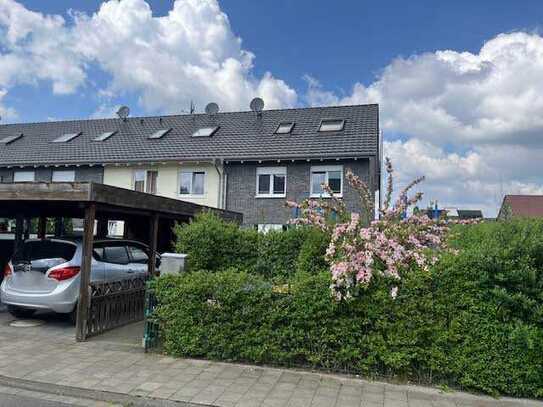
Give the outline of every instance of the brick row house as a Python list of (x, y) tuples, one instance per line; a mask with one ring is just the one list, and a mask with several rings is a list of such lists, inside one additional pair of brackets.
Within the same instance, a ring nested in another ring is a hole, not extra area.
[(356, 194), (345, 181), (345, 171), (350, 169), (369, 183), (372, 191), (378, 191), (380, 176), (379, 116), (378, 105), (364, 105), (198, 114), (12, 124), (0, 125), (0, 182), (76, 182), (91, 181), (240, 212), (244, 215), (244, 225), (262, 230), (283, 228), (293, 214), (285, 206), (285, 200), (300, 201), (309, 197), (327, 197), (320, 184), (325, 183), (353, 210), (361, 210)]

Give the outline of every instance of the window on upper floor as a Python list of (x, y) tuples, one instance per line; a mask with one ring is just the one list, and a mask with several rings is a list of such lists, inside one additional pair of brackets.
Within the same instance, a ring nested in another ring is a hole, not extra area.
[(287, 134), (291, 133), (294, 126), (294, 123), (292, 122), (281, 122), (278, 126), (275, 132), (277, 134)]
[(82, 132), (79, 132), (75, 133), (70, 133), (64, 134), (58, 137), (51, 142), (58, 143), (63, 143), (68, 142), (74, 139), (82, 134)]
[(203, 171), (196, 171), (180, 170), (180, 179), (179, 194), (186, 196), (200, 196), (205, 194), (205, 185), (206, 173)]
[(13, 182), (34, 182), (35, 180), (35, 173), (34, 171), (20, 170), (19, 171), (15, 171), (13, 175)]
[(101, 142), (105, 141), (117, 133), (117, 131), (108, 131), (110, 132), (105, 132), (93, 138), (93, 141), (97, 142)]
[(192, 135), (192, 137), (210, 137), (218, 131), (219, 127), (220, 126), (214, 126), (210, 127), (207, 127), (201, 128), (195, 131)]
[(52, 177), (52, 182), (74, 182), (75, 180), (75, 171), (73, 170), (53, 170)]
[(170, 132), (172, 129), (173, 128), (169, 128), (165, 129), (160, 129), (156, 131), (152, 134), (148, 136), (148, 139), (160, 139)]
[(287, 172), (286, 167), (261, 167), (257, 168), (256, 189), (256, 197), (286, 197), (286, 180)]
[(319, 129), (319, 132), (333, 132), (342, 131), (344, 127), (345, 120), (341, 119), (323, 119), (321, 122)]
[(140, 192), (144, 192), (152, 194), (157, 194), (157, 187), (158, 171), (154, 170), (149, 170), (139, 169), (134, 171), (134, 190)]
[(343, 193), (343, 166), (315, 166), (311, 168), (310, 184), (312, 197), (328, 197), (329, 195), (322, 187), (323, 184), (328, 186), (335, 196), (341, 197)]
[(23, 137), (23, 133), (15, 135), (5, 137), (0, 140), (0, 144), (8, 145), (19, 139)]

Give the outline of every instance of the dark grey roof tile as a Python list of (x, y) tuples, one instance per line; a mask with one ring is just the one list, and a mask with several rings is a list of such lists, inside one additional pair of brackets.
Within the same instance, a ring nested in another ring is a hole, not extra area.
[[(230, 112), (211, 115), (201, 114), (130, 118), (125, 121), (117, 119), (78, 120), (55, 122), (12, 124), (0, 126), (0, 138), (21, 133), (25, 134), (22, 138), (8, 145), (0, 145), (0, 166), (54, 164), (126, 162), (131, 161), (200, 160), (218, 158), (230, 160), (310, 158), (377, 155), (379, 143), (378, 105), (347, 106), (270, 110), (265, 110), (260, 118), (253, 112)], [(318, 133), (319, 124), (322, 118), (345, 118), (345, 129), (336, 133)], [(198, 128), (212, 125), (221, 126), (212, 137), (190, 137)], [(280, 121), (291, 121), (296, 123), (291, 134), (279, 135), (274, 133)], [(51, 143), (61, 134), (81, 132), (80, 136), (66, 143)], [(170, 132), (160, 139), (152, 140), (147, 137), (162, 128), (173, 128)], [(102, 142), (91, 141), (98, 135), (108, 131), (118, 131), (115, 135)]]

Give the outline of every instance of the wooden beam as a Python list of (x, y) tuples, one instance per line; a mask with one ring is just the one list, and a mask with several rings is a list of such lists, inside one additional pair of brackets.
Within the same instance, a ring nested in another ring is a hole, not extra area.
[(150, 234), (149, 239), (149, 245), (150, 249), (148, 266), (148, 270), (149, 276), (154, 276), (156, 273), (156, 261), (158, 234), (159, 216), (155, 212), (150, 218), (150, 225), (149, 230)]
[(32, 183), (18, 183), (0, 184), (0, 194), (3, 199), (35, 201), (49, 200), (62, 201), (89, 201), (90, 192), (91, 188), (90, 183), (46, 183), (34, 182)]
[(37, 232), (39, 240), (40, 239), (44, 239), (46, 236), (46, 232), (47, 218), (43, 216), (40, 216), (38, 219), (38, 232)]
[(77, 341), (85, 341), (87, 333), (88, 313), (91, 299), (89, 294), (90, 278), (92, 262), (92, 257), (94, 234), (94, 226), (96, 211), (96, 207), (94, 203), (90, 203), (85, 209), (82, 257), (80, 275), (80, 292), (77, 307), (76, 338)]
[(59, 237), (63, 235), (64, 233), (64, 219), (61, 217), (56, 217), (55, 220), (55, 226), (54, 235), (55, 237)]
[(106, 218), (99, 218), (97, 224), (97, 237), (103, 238), (108, 236), (108, 219)]
[(23, 241), (24, 229), (24, 219), (23, 214), (17, 212), (16, 217), (15, 239), (14, 246), (14, 251), (17, 251), (21, 246)]
[(31, 218), (28, 218), (28, 217), (24, 219), (24, 240), (26, 240), (30, 238), (31, 226)]

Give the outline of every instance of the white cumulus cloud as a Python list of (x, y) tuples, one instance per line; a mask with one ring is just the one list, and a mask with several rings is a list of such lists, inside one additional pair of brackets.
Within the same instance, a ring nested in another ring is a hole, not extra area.
[(133, 93), (138, 95), (142, 106), (146, 111), (178, 112), (193, 100), (200, 108), (210, 101), (216, 101), (226, 110), (247, 108), (251, 98), (258, 96), (264, 98), (268, 107), (294, 106), (297, 100), (296, 92), (283, 81), (268, 73), (259, 78), (253, 75), (254, 55), (242, 47), (241, 39), (234, 34), (227, 17), (221, 10), (216, 0), (177, 0), (166, 16), (156, 17), (145, 0), (110, 0), (102, 4), (96, 13), (88, 15), (75, 11), (71, 12), (72, 19), (68, 21), (57, 15), (47, 15), (30, 10), (13, 0), (0, 0), (0, 44), (3, 49), (0, 53), (0, 86), (8, 89), (19, 84), (34, 84), (40, 81), (51, 81), (54, 94), (72, 93), (89, 84), (88, 70), (96, 66), (107, 74), (110, 80), (106, 89), (100, 89), (101, 95), (118, 96)]
[(426, 174), (427, 178), (424, 188), (428, 199), (438, 199), (445, 205), (483, 207), (489, 216), (495, 215), (503, 193), (542, 193), (543, 177), (541, 172), (543, 153), (543, 38), (536, 34), (518, 32), (499, 35), (485, 43), (477, 53), (443, 50), (394, 60), (384, 68), (375, 81), (367, 86), (360, 83), (354, 85), (349, 95), (341, 97), (325, 89), (314, 78), (309, 78), (307, 98), (311, 105), (332, 104), (380, 103), (381, 125), (385, 135), (402, 135), (401, 140), (385, 142), (385, 153), (393, 158), (400, 173), (412, 176)]

